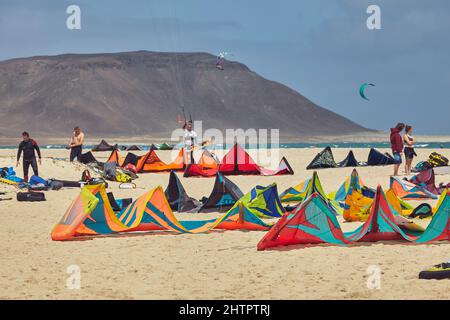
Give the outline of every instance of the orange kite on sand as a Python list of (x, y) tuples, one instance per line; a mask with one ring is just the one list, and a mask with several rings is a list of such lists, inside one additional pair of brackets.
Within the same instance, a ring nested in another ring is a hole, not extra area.
[(148, 231), (168, 231), (176, 233), (200, 233), (207, 232), (213, 229), (236, 230), (267, 230), (271, 227), (254, 215), (244, 202), (239, 201), (226, 213), (218, 219), (199, 221), (179, 221), (173, 213), (161, 187), (156, 188), (144, 194), (128, 206), (118, 211), (114, 211), (106, 192), (105, 184), (90, 186), (85, 186), (80, 194), (70, 206), (61, 220), (53, 229), (51, 233), (52, 240), (62, 241), (79, 239), (88, 236), (96, 236)]

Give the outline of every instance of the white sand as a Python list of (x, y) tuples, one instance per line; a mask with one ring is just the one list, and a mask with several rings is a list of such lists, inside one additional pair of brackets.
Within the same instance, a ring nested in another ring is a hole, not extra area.
[[(255, 247), (265, 232), (231, 231), (192, 235), (157, 234), (138, 236), (99, 238), (90, 241), (56, 242), (50, 240), (50, 231), (63, 215), (71, 202), (79, 192), (76, 188), (46, 192), (47, 201), (40, 203), (20, 203), (15, 200), (0, 202), (2, 221), (0, 225), (0, 250), (2, 258), (0, 264), (0, 298), (17, 299), (85, 299), (123, 299), (323, 299), (450, 299), (449, 281), (418, 281), (418, 272), (425, 267), (450, 259), (450, 244), (415, 245), (398, 242), (367, 244), (349, 247), (321, 246), (258, 252)], [(295, 172), (295, 176), (269, 177), (230, 177), (245, 193), (257, 184), (264, 185), (276, 182), (280, 192), (312, 175), (304, 169), (320, 149), (285, 149), (280, 152), (287, 157)], [(42, 177), (78, 180), (83, 168), (63, 161), (54, 161), (49, 157), (67, 157), (67, 151), (43, 150), (44, 158), (40, 173)], [(160, 184), (165, 187), (168, 181), (168, 174), (142, 174), (137, 181), (138, 190), (118, 190), (118, 183), (111, 183), (111, 188), (118, 198), (131, 196), (135, 198), (150, 189)], [(374, 187), (378, 184), (388, 187), (392, 166), (359, 168), (359, 172), (366, 185)], [(319, 176), (327, 192), (335, 191), (350, 173), (352, 168), (319, 171)], [(190, 178), (181, 180), (189, 194), (197, 199), (210, 194), (214, 179)], [(66, 289), (66, 267), (77, 264), (81, 269), (81, 290)], [(367, 267), (377, 265), (382, 269), (381, 290), (367, 289)], [(0, 167), (14, 165), (15, 150), (0, 150)], [(355, 149), (357, 160), (367, 160), (368, 150)], [(345, 157), (349, 150), (337, 149), (334, 152), (337, 162)], [(418, 150), (419, 159), (425, 159), (432, 150)], [(0, 185), (0, 191), (7, 191), (15, 198), (14, 188)], [(345, 231), (355, 229), (359, 225), (346, 223), (342, 225)], [(450, 176), (438, 176), (438, 182), (450, 182)], [(104, 160), (109, 153), (97, 154), (95, 156)], [(436, 150), (449, 157), (450, 150)], [(167, 161), (170, 153), (164, 152), (161, 157)], [(20, 167), (17, 172), (22, 175)]]

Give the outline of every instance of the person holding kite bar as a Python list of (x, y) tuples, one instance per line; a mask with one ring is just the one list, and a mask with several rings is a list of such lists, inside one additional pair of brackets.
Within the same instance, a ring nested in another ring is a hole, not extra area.
[(194, 163), (194, 155), (193, 157), (194, 150), (197, 145), (197, 133), (193, 130), (193, 126), (192, 121), (187, 121), (185, 127), (184, 140), (184, 144), (186, 149), (187, 150), (185, 151), (190, 153), (190, 163)]

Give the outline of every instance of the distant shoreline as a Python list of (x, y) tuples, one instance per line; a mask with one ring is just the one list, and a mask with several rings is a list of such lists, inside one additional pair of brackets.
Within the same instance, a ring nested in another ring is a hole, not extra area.
[[(369, 133), (365, 132), (352, 135), (318, 136), (299, 136), (295, 137), (289, 136), (280, 136), (280, 145), (285, 144), (300, 144), (304, 143), (309, 144), (333, 144), (356, 143), (362, 144), (377, 143), (389, 143), (389, 133), (385, 132)], [(166, 138), (159, 136), (105, 136), (97, 135), (91, 136), (87, 133), (86, 145), (97, 145), (103, 139), (111, 144), (128, 145), (134, 144), (139, 145), (148, 145), (166, 142), (176, 144), (176, 142), (171, 142), (170, 137)], [(416, 135), (417, 140), (419, 145), (429, 143), (450, 143), (450, 135)], [(69, 141), (69, 136), (62, 138), (57, 138), (45, 136), (32, 135), (40, 145), (64, 145)], [(17, 137), (0, 137), (0, 148), (16, 146), (22, 138), (18, 135)]]
[[(360, 141), (356, 142), (346, 141), (341, 142), (331, 141), (317, 141), (315, 142), (280, 142), (278, 146), (281, 149), (322, 149), (329, 146), (333, 149), (368, 149), (372, 148), (379, 149), (390, 149), (390, 141)], [(419, 140), (419, 143), (414, 147), (417, 149), (450, 149), (450, 138), (445, 141), (431, 141)], [(152, 144), (159, 144), (155, 141), (149, 142), (130, 142), (130, 141), (123, 143), (116, 140), (108, 140), (112, 145), (117, 144), (121, 147), (127, 147), (132, 145), (136, 145), (140, 147), (143, 152), (149, 150)], [(41, 149), (65, 150), (67, 145), (58, 143), (54, 144), (45, 144), (39, 143)], [(247, 149), (256, 149), (277, 148), (276, 144), (273, 146), (265, 144), (247, 144), (242, 146)], [(228, 142), (230, 143), (209, 145), (206, 149), (210, 150), (221, 150), (229, 149), (233, 142)], [(88, 151), (98, 144), (99, 140), (95, 143), (84, 143), (83, 150)], [(6, 145), (0, 145), (0, 150), (16, 149), (17, 145), (12, 144)], [(183, 145), (179, 142), (177, 143), (168, 143), (174, 147), (174, 149), (180, 149)]]

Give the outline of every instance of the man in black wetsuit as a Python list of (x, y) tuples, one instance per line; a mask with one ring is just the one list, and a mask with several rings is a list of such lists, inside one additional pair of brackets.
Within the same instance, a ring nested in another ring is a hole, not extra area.
[(38, 165), (36, 160), (35, 151), (37, 152), (39, 160), (39, 164), (41, 165), (41, 155), (39, 147), (35, 140), (29, 138), (29, 132), (22, 132), (23, 141), (19, 145), (18, 149), (17, 158), (17, 162), (16, 166), (18, 167), (20, 158), (23, 150), (23, 167), (24, 181), (28, 183), (28, 177), (29, 167), (31, 166), (35, 175), (38, 176)]

